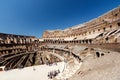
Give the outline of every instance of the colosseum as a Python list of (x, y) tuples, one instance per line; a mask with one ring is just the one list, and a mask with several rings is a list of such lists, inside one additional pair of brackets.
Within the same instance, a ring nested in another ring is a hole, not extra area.
[(63, 30), (57, 29), (59, 30), (46, 30), (43, 34), (42, 38), (38, 38), (34, 36), (17, 35), (13, 34), (0, 33), (0, 80), (120, 80), (120, 7), (118, 7), (96, 18), (82, 24), (76, 25)]

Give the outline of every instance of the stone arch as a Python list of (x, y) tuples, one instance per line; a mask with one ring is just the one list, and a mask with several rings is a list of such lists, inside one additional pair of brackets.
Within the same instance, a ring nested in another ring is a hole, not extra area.
[(84, 43), (84, 40), (82, 40), (82, 43)]
[(101, 53), (101, 56), (104, 56), (104, 53)]
[(120, 26), (120, 22), (118, 22), (117, 25)]
[(100, 57), (100, 53), (98, 52), (96, 52), (96, 56), (99, 57)]
[(86, 40), (85, 41), (88, 45), (88, 40)]
[(107, 43), (109, 40), (109, 38), (107, 37), (105, 39)]
[(92, 43), (92, 39), (89, 39), (89, 43), (91, 44)]
[(104, 26), (103, 31), (106, 31), (106, 28)]
[(112, 29), (112, 25), (110, 25), (110, 29)]

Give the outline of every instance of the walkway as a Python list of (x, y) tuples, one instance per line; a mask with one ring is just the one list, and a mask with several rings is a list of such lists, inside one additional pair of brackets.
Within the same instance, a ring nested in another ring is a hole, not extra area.
[(4, 71), (0, 72), (0, 80), (51, 80), (49, 79), (48, 78), (47, 74), (48, 76), (48, 72), (60, 69), (62, 66), (63, 62), (58, 62), (60, 63), (56, 63), (58, 64), (56, 65), (49, 66), (45, 64), (46, 65), (41, 65), (37, 66), (27, 67), (20, 69), (15, 69), (7, 71)]

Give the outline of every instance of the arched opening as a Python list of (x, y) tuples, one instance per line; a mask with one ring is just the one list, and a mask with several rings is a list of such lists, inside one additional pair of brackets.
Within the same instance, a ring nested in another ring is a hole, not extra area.
[(92, 42), (91, 38), (89, 41), (90, 45)]
[(100, 30), (101, 29), (98, 29), (98, 33)]
[(107, 43), (109, 39), (109, 38), (107, 36), (105, 39)]
[(84, 40), (81, 41), (84, 43)]
[(110, 25), (110, 29), (112, 29), (112, 25)]
[(100, 53), (98, 52), (96, 52), (96, 56), (99, 57), (100, 57)]
[(91, 32), (88, 33), (91, 34)]
[(104, 53), (101, 53), (101, 56), (104, 56)]
[(118, 25), (119, 26), (120, 26), (120, 22), (116, 24)]
[(88, 43), (88, 40), (85, 40), (86, 43)]
[(117, 13), (113, 16), (117, 17), (118, 15), (118, 13)]
[(104, 26), (103, 31), (106, 31), (106, 28)]

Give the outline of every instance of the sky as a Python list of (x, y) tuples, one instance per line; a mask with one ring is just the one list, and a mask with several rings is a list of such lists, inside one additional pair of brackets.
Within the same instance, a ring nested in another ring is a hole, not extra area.
[(21, 35), (35, 36), (39, 38), (41, 38), (44, 31), (47, 30), (65, 29), (76, 25), (81, 24), (99, 16), (105, 13), (114, 8), (118, 7), (120, 4), (120, 0), (0, 0), (0, 33), (7, 33)]

